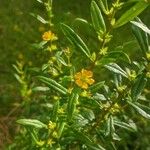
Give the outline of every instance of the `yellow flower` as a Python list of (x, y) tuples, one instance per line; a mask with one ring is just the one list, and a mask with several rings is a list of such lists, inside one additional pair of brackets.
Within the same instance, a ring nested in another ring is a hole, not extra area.
[(89, 85), (91, 85), (95, 82), (93, 78), (92, 80), (93, 75), (94, 74), (90, 71), (83, 69), (82, 68), (81, 72), (76, 73), (74, 79), (75, 77), (75, 83), (80, 87), (84, 89), (87, 89)]
[(56, 35), (50, 31), (46, 31), (48, 32), (44, 32), (43, 36), (42, 34), (42, 39), (45, 41), (54, 41), (58, 39)]
[(49, 121), (48, 128), (49, 129), (53, 130), (54, 129), (56, 128), (56, 123)]
[(58, 134), (55, 130), (52, 134), (52, 135), (54, 138), (58, 138)]
[(100, 50), (100, 54), (102, 55), (106, 55), (108, 50), (108, 48), (106, 47), (101, 49)]
[(47, 144), (51, 146), (56, 143), (51, 139), (48, 139)]

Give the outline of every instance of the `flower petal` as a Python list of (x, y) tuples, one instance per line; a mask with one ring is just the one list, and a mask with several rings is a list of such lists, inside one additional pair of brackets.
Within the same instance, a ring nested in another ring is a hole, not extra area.
[(74, 82), (80, 87), (82, 87), (83, 83), (80, 79), (79, 79)]
[(89, 79), (88, 78), (86, 82), (90, 85), (91, 85), (96, 81), (94, 79), (90, 78)]
[(86, 89), (88, 88), (88, 84), (84, 82), (83, 83), (81, 87), (81, 88)]
[(88, 77), (92, 77), (93, 76), (93, 72), (88, 70), (82, 69), (82, 71), (81, 71), (83, 76)]
[(79, 72), (75, 74), (74, 78), (77, 79), (81, 79), (82, 75), (81, 72)]

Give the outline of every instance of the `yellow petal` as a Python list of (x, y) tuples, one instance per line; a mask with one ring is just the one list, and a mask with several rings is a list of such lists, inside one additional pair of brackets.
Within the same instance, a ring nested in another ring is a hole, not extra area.
[(74, 82), (80, 87), (82, 87), (83, 83), (80, 79), (79, 79)]
[(81, 88), (86, 89), (88, 88), (88, 84), (87, 83), (83, 83), (81, 87)]
[(82, 75), (79, 71), (78, 73), (76, 73), (74, 77), (76, 78), (74, 79), (81, 79)]
[(91, 85), (96, 81), (94, 79), (90, 78), (89, 79), (88, 78), (86, 82), (90, 85)]
[(82, 75), (86, 77), (92, 77), (93, 75), (94, 74), (90, 71), (83, 69), (82, 70)]

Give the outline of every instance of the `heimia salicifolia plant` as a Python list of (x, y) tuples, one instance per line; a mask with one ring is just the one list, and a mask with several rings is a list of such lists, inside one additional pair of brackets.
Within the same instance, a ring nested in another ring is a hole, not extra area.
[[(64, 35), (62, 39), (57, 36), (55, 28), (52, 21), (54, 16), (52, 9), (52, 0), (37, 0), (40, 4), (45, 6), (47, 14), (47, 19), (40, 17), (42, 16), (31, 14), (44, 24), (47, 29), (43, 34), (41, 42), (34, 44), (35, 48), (45, 52), (47, 56), (43, 64), (39, 67), (31, 69), (35, 73), (30, 75), (33, 81), (31, 88), (32, 95), (28, 101), (30, 104), (30, 112), (27, 118), (23, 117), (16, 122), (25, 127), (20, 129), (20, 134), (19, 143), (13, 145), (12, 148), (17, 146), (21, 149), (28, 150), (38, 149), (43, 150), (83, 150), (113, 150), (123, 147), (127, 149), (128, 138), (131, 132), (138, 132), (138, 125), (137, 121), (143, 119), (150, 119), (150, 114), (147, 113), (150, 111), (150, 103), (147, 99), (149, 91), (150, 67), (150, 53), (149, 40), (150, 30), (137, 16), (148, 7), (149, 2), (144, 0), (136, 1), (126, 1), (114, 0), (109, 6), (106, 0), (92, 0), (90, 8), (91, 22), (78, 17), (75, 21), (79, 22), (90, 30), (96, 44), (85, 42), (75, 31), (71, 26), (63, 23), (59, 24)], [(111, 50), (110, 43), (115, 36), (114, 32), (127, 23), (131, 26), (134, 35), (141, 50), (137, 60), (131, 59), (129, 55), (124, 52), (124, 47), (118, 48), (121, 45), (117, 45), (115, 49)], [(123, 8), (128, 5), (128, 9)], [(65, 41), (65, 47), (62, 41)]]

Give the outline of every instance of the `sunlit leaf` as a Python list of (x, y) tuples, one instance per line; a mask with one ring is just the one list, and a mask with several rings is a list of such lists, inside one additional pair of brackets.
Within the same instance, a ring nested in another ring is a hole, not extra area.
[(93, 92), (97, 92), (98, 90), (104, 86), (105, 82), (106, 81), (101, 81), (99, 82), (98, 82), (89, 87), (89, 89), (93, 94)]
[(91, 54), (90, 55), (90, 51), (86, 45), (80, 37), (75, 33), (73, 29), (71, 29), (68, 25), (62, 24), (61, 25), (62, 31), (63, 31), (67, 38), (71, 43), (82, 51), (86, 56), (90, 58)]
[(47, 125), (46, 125), (40, 121), (35, 119), (20, 119), (16, 121), (17, 123), (27, 126), (32, 126), (38, 128), (47, 128)]
[(117, 74), (119, 74), (127, 78), (128, 78), (128, 75), (127, 74), (121, 67), (114, 63), (110, 63), (109, 65), (105, 65), (106, 68), (111, 71)]
[(102, 32), (102, 33), (106, 31), (106, 27), (103, 17), (99, 8), (95, 1), (92, 1), (91, 4), (91, 14), (92, 22), (93, 26), (97, 32)]
[(122, 128), (123, 128), (132, 132), (136, 132), (137, 131), (137, 127), (136, 127), (135, 123), (131, 122), (132, 123), (126, 123), (121, 121), (115, 120), (114, 123), (114, 125), (119, 127)]
[(32, 91), (45, 91), (43, 92), (48, 91), (51, 89), (48, 87), (37, 86), (37, 87), (32, 88)]
[(47, 21), (39, 15), (33, 14), (35, 13), (30, 13), (32, 17), (33, 16), (34, 17), (39, 21), (44, 24), (48, 24), (48, 21)]
[[(145, 55), (146, 52), (149, 51), (149, 42), (148, 38), (147, 33), (146, 33), (140, 28), (134, 24), (133, 23), (132, 28), (133, 32), (137, 40), (144, 55)], [(139, 18), (137, 20), (138, 22), (143, 24)]]
[(131, 98), (135, 101), (136, 101), (142, 92), (146, 84), (147, 80), (145, 77), (145, 75), (140, 75), (136, 80), (131, 90)]
[(53, 106), (53, 109), (51, 119), (52, 121), (56, 122), (57, 118), (58, 111), (59, 107), (59, 100), (55, 102)]
[(104, 13), (107, 14), (108, 10), (108, 7), (107, 0), (104, 0), (106, 2), (102, 2), (104, 1), (102, 0), (97, 0), (98, 3)]
[(150, 114), (147, 113), (137, 105), (131, 102), (132, 101), (127, 101), (129, 105), (130, 105), (140, 114), (142, 114), (140, 115), (147, 119), (150, 119)]
[(150, 35), (150, 30), (147, 26), (140, 22), (135, 21), (131, 21), (132, 25), (133, 24), (144, 31), (145, 32)]
[(67, 116), (68, 120), (70, 120), (70, 122), (76, 109), (76, 106), (79, 96), (77, 93), (72, 93), (71, 97), (69, 98), (67, 108), (67, 113), (68, 111)]
[(53, 79), (42, 76), (37, 76), (38, 79), (44, 83), (48, 85), (54, 89), (58, 91), (63, 94), (67, 94), (68, 92), (68, 90), (60, 84), (58, 83), (54, 80)]
[(145, 9), (148, 7), (149, 3), (148, 2), (140, 1), (138, 2), (124, 13), (116, 22), (115, 26), (113, 27), (117, 28), (127, 23), (132, 20), (137, 16)]

